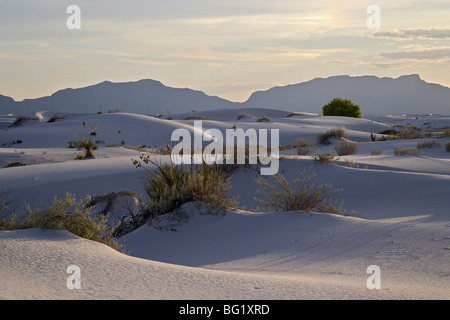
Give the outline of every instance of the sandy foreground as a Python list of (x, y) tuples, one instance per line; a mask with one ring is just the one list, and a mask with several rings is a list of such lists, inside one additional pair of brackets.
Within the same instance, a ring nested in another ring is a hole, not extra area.
[[(287, 150), (285, 159), (281, 160), (279, 172), (291, 179), (312, 166), (321, 179), (342, 190), (336, 197), (343, 200), (347, 213), (356, 212), (355, 216), (341, 216), (325, 213), (255, 212), (256, 179), (258, 171), (251, 168), (238, 168), (232, 179), (233, 188), (231, 192), (245, 208), (218, 216), (205, 215), (192, 204), (185, 205), (184, 210), (190, 215), (187, 223), (177, 225), (174, 231), (161, 231), (146, 225), (118, 239), (127, 249), (126, 255), (104, 245), (78, 237), (66, 231), (30, 229), (0, 232), (0, 299), (268, 299), (285, 300), (308, 299), (450, 299), (450, 212), (447, 205), (450, 192), (450, 154), (442, 145), (425, 149), (417, 156), (394, 156), (394, 146), (415, 147), (420, 140), (371, 141), (369, 132), (378, 132), (397, 124), (442, 128), (450, 124), (450, 117), (441, 115), (383, 116), (355, 119), (310, 115), (288, 117), (277, 110), (245, 110), (255, 115), (238, 121), (235, 116), (243, 111), (210, 111), (207, 115), (210, 120), (203, 121), (204, 128), (226, 129), (236, 125), (242, 128), (276, 128), (280, 130), (280, 145), (289, 145), (298, 137), (315, 139), (318, 133), (339, 126), (345, 127), (348, 139), (359, 142), (358, 154), (342, 157), (332, 165), (317, 164), (307, 156), (295, 156), (295, 150)], [(135, 168), (131, 162), (143, 152), (151, 152), (167, 145), (171, 132), (180, 127), (192, 129), (193, 121), (175, 117), (169, 120), (134, 114), (73, 115), (52, 123), (44, 122), (48, 114), (40, 113), (41, 121), (30, 121), (18, 127), (8, 128), (14, 116), (0, 116), (0, 166), (19, 160), (29, 165), (0, 169), (0, 184), (23, 201), (34, 204), (48, 205), (56, 194), (62, 198), (67, 190), (79, 197), (131, 189), (144, 197), (139, 178), (144, 172)], [(97, 134), (93, 139), (101, 141), (94, 160), (73, 160), (79, 151), (67, 148), (67, 142), (85, 134), (81, 121), (97, 126)], [(79, 269), (80, 289), (68, 289), (68, 281), (73, 274), (67, 268), (76, 265)], [(372, 274), (372, 265), (380, 269), (380, 289), (369, 289)], [(273, 118), (274, 123), (257, 123), (254, 119), (263, 115)], [(313, 152), (332, 150), (331, 146), (315, 146)], [(382, 155), (371, 155), (371, 149), (382, 146)], [(356, 163), (359, 167), (346, 167), (346, 159)], [(443, 144), (450, 141), (449, 137), (436, 139)], [(168, 161), (168, 156), (162, 156), (160, 161)]]

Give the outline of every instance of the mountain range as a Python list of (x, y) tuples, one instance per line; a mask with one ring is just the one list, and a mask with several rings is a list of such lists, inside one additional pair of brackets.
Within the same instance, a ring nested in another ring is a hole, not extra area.
[(271, 88), (267, 90), (254, 92), (246, 102), (234, 102), (215, 96), (210, 96), (201, 91), (185, 88), (175, 88), (166, 86), (158, 81), (147, 79), (131, 82), (114, 83), (109, 81), (77, 89), (68, 88), (56, 92), (50, 96), (19, 101), (0, 94), (0, 113), (26, 114), (41, 111), (50, 111), (64, 113), (91, 113), (116, 109), (126, 112), (146, 114), (166, 114), (184, 113), (192, 111), (203, 111), (221, 108), (270, 108), (289, 111), (320, 113), (323, 105), (336, 97), (350, 100), (361, 106), (362, 114), (372, 114), (433, 113), (450, 114), (450, 88), (441, 85), (426, 82), (416, 74), (393, 78), (370, 76), (334, 76), (326, 78), (316, 78), (307, 82)]

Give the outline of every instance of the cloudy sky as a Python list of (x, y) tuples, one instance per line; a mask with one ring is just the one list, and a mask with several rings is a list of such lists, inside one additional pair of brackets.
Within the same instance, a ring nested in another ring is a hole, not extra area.
[[(166, 0), (153, 1), (135, 0), (0, 0), (0, 93), (18, 100), (49, 95), (60, 89), (81, 87), (105, 81), (124, 82), (145, 79), (154, 79), (172, 87), (188, 87), (235, 101), (245, 101), (253, 91), (310, 80), (314, 78), (345, 74), (352, 75), (375, 75), (381, 77), (395, 77), (406, 74), (418, 73), (425, 81), (450, 86), (450, 0), (395, 0), (345, 0), (341, 1), (321, 0), (310, 1), (294, 0)], [(81, 28), (72, 30), (67, 27), (67, 19), (74, 21), (67, 9), (71, 4), (80, 7)], [(380, 9), (380, 29), (372, 29), (374, 11), (366, 11), (373, 4)]]

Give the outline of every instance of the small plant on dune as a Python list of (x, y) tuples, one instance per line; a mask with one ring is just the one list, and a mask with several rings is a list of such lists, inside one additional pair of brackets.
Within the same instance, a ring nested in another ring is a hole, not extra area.
[(448, 142), (444, 145), (447, 152), (450, 152), (450, 142)]
[(18, 115), (14, 121), (9, 127), (16, 127), (21, 125), (27, 121), (30, 120), (38, 120), (38, 118), (34, 117), (26, 116), (22, 115)]
[(286, 116), (288, 118), (296, 116), (302, 116), (305, 114), (297, 112), (293, 112), (289, 114)]
[(280, 173), (268, 178), (258, 177), (256, 181), (258, 185), (257, 194), (262, 194), (263, 199), (255, 199), (269, 210), (277, 212), (284, 211), (311, 212), (315, 211), (320, 212), (337, 213), (342, 214), (342, 203), (338, 208), (330, 202), (332, 195), (341, 190), (333, 191), (331, 184), (318, 182), (316, 173), (311, 169), (305, 170), (294, 181), (290, 182)]
[(429, 141), (425, 141), (419, 142), (418, 141), (417, 146), (416, 148), (420, 150), (421, 149), (427, 148), (431, 148), (436, 146), (440, 146), (443, 145), (439, 142), (435, 140), (427, 140)]
[[(238, 203), (227, 195), (231, 187), (230, 178), (216, 166), (204, 164), (200, 165), (190, 165), (160, 164), (153, 160), (148, 156), (141, 155), (140, 160), (133, 160), (133, 164), (138, 168), (143, 168), (146, 172), (145, 177), (141, 180), (145, 192), (148, 198), (147, 202), (143, 205), (143, 209), (130, 222), (126, 222), (121, 225), (119, 231), (122, 234), (127, 233), (148, 222), (156, 227), (161, 220), (166, 219), (172, 221), (181, 222), (186, 221), (187, 216), (180, 208), (183, 204), (191, 202), (198, 203), (202, 203), (206, 208), (208, 214), (225, 214), (227, 209), (235, 208)], [(147, 168), (145, 164), (150, 164), (156, 166), (153, 168)]]
[(238, 120), (239, 120), (246, 117), (255, 117), (252, 115), (250, 115), (244, 112), (243, 112), (239, 114), (238, 114), (236, 118)]
[(69, 116), (67, 115), (63, 115), (53, 114), (47, 121), (47, 123), (51, 123), (56, 122), (56, 120), (64, 119)]
[(419, 155), (422, 153), (416, 148), (404, 148), (400, 146), (394, 146), (394, 155), (398, 156), (413, 155)]
[(310, 155), (312, 151), (312, 141), (308, 139), (299, 138), (295, 140), (294, 145), (297, 151), (297, 154), (300, 155)]
[(311, 156), (311, 158), (315, 161), (317, 161), (324, 164), (330, 164), (340, 159), (338, 157), (337, 159), (331, 150), (326, 153), (322, 153), (322, 155), (319, 151), (317, 154)]
[(331, 142), (328, 140), (334, 137), (335, 138), (344, 138), (345, 136), (345, 128), (343, 127), (339, 127), (337, 128), (333, 128), (325, 132), (319, 133), (318, 136), (318, 143), (324, 145), (329, 145)]
[(351, 155), (355, 154), (358, 150), (358, 144), (353, 142), (341, 141), (343, 142), (337, 142), (334, 147), (335, 150), (339, 156)]
[[(76, 159), (94, 159), (95, 157), (92, 151), (93, 150), (95, 150), (99, 147), (93, 141), (87, 138), (86, 128), (86, 124), (85, 121), (82, 121), (83, 126), (85, 130), (85, 134), (86, 138), (77, 140), (71, 141), (68, 142), (69, 146), (68, 147), (70, 148), (85, 149), (85, 151), (84, 155), (77, 155)], [(96, 126), (91, 126), (91, 130), (92, 129), (96, 130)]]
[[(209, 120), (208, 118), (203, 116), (197, 115), (188, 115), (183, 118), (183, 120)], [(168, 117), (167, 119), (169, 119)]]
[(371, 155), (381, 155), (382, 153), (382, 147), (378, 147), (376, 148), (372, 148), (371, 153)]
[(439, 138), (450, 137), (450, 129), (441, 129), (440, 133)]
[(256, 122), (266, 122), (273, 123), (273, 120), (271, 118), (264, 116), (265, 117), (261, 117), (256, 120)]
[(15, 216), (8, 221), (4, 221), (0, 223), (0, 227), (4, 229), (18, 229), (35, 228), (57, 230), (66, 230), (80, 237), (105, 244), (117, 250), (122, 250), (122, 246), (117, 243), (113, 236), (115, 229), (107, 225), (107, 217), (102, 215), (94, 215), (91, 213), (92, 207), (86, 206), (90, 199), (89, 195), (85, 200), (77, 201), (75, 197), (67, 192), (65, 198), (62, 199), (55, 197), (51, 205), (44, 209), (38, 207), (32, 208), (26, 204), (26, 212), (19, 216)]

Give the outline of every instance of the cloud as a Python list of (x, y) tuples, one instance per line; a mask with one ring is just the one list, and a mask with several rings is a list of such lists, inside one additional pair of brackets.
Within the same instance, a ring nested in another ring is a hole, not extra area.
[(387, 31), (382, 31), (373, 33), (372, 37), (380, 38), (384, 38), (398, 40), (421, 39), (450, 39), (450, 28), (443, 29), (435, 28), (430, 29), (406, 29)]
[(393, 59), (402, 59), (425, 60), (440, 60), (444, 58), (450, 58), (450, 48), (442, 48), (440, 49), (435, 49), (415, 51), (406, 51), (390, 52), (380, 53), (379, 55), (386, 58)]

